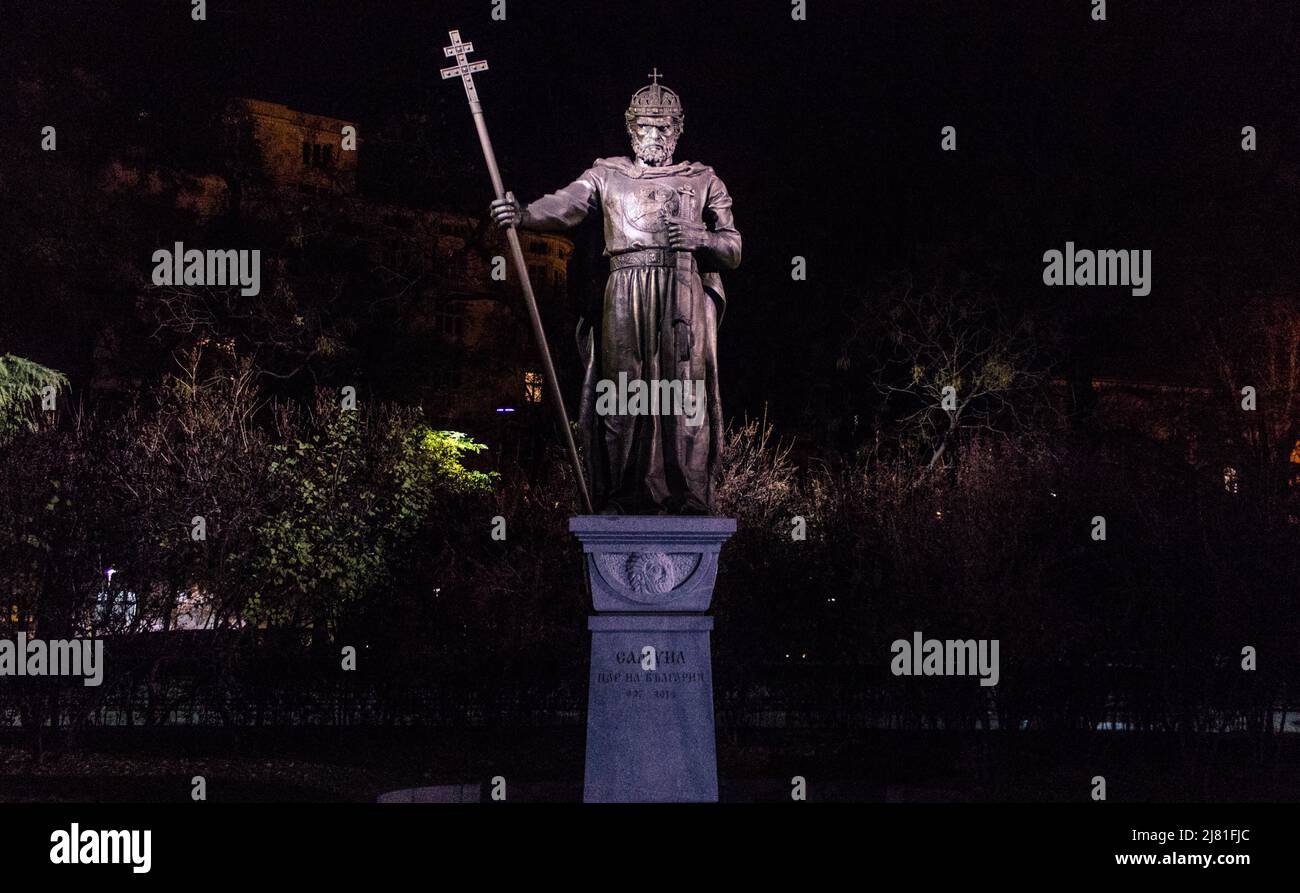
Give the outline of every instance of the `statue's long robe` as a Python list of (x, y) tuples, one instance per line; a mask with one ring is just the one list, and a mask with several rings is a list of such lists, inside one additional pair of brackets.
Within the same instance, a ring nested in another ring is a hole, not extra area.
[[(606, 257), (649, 248), (668, 248), (667, 219), (674, 218), (703, 223), (713, 235), (712, 244), (675, 266), (632, 266), (611, 271), (605, 287), (601, 324), (579, 326), (579, 344), (586, 366), (579, 419), (596, 510), (629, 513), (709, 513), (713, 504), (713, 481), (722, 439), (722, 418), (717, 369), (717, 328), (725, 308), (725, 297), (718, 270), (735, 268), (740, 263), (741, 237), (734, 224), (731, 197), (710, 166), (687, 162), (661, 167), (646, 167), (629, 158), (599, 159), (569, 186), (527, 205), (524, 226), (542, 231), (572, 228), (598, 209), (603, 214)], [(706, 414), (703, 425), (688, 425), (685, 416), (601, 414), (596, 411), (597, 384), (601, 379), (617, 383), (622, 371), (629, 381), (703, 381)]]

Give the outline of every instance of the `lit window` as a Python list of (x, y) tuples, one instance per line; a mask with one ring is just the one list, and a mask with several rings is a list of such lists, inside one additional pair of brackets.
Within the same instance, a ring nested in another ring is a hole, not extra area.
[(542, 396), (542, 377), (540, 373), (528, 371), (524, 373), (524, 395), (526, 402), (536, 403), (541, 402)]
[(1223, 476), (1225, 491), (1231, 493), (1237, 493), (1239, 488), (1238, 470), (1232, 466), (1226, 466), (1223, 472)]
[[(15, 625), (24, 624), (30, 629), (34, 624), (34, 611), (29, 611), (23, 612), (18, 604), (12, 604), (9, 616), (10, 622)], [(4, 612), (0, 610), (0, 619), (3, 619)]]

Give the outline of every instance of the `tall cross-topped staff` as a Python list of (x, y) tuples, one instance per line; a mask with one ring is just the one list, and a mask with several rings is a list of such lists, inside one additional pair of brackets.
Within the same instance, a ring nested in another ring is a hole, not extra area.
[[(541, 355), (546, 385), (552, 395), (555, 408), (559, 415), (562, 429), (584, 507), (588, 514), (593, 514), (593, 509), (557, 379), (516, 228), (512, 223), (506, 232), (514, 263), (527, 304), (534, 336)], [(456, 60), (456, 66), (440, 70), (443, 80), (459, 76), (462, 80), (497, 199), (507, 198), (472, 75), (488, 69), (487, 61), (468, 62), (466, 56), (473, 51), (472, 43), (462, 43), (458, 29), (448, 32), (452, 45), (444, 48), (445, 55)]]

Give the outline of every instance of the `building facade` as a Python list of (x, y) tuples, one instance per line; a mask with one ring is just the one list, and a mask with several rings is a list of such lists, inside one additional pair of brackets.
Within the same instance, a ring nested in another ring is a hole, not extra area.
[[(292, 207), (292, 195), (324, 201), (353, 228), (374, 271), (389, 288), (418, 299), (404, 302), (402, 325), (412, 337), (426, 339), (438, 348), (432, 362), (433, 384), (418, 396), (432, 422), (467, 432), (491, 444), (538, 425), (544, 388), (518, 281), (503, 234), (486, 218), (447, 209), (419, 208), (371, 198), (358, 189), (358, 171), (366, 161), (364, 136), (354, 122), (300, 111), (257, 99), (237, 99), (228, 118), (253, 143), (265, 194), (250, 197), (251, 210), (276, 214)], [(569, 323), (568, 268), (575, 245), (562, 235), (524, 232), (521, 240), (530, 278), (543, 313)]]

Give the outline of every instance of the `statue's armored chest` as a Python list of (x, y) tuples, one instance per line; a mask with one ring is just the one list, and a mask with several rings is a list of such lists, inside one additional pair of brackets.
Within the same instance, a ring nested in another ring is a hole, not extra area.
[(664, 232), (670, 219), (701, 221), (702, 197), (699, 193), (699, 178), (682, 177), (638, 178), (618, 176), (610, 178), (604, 198), (606, 212), (616, 225), (627, 230), (652, 235)]

